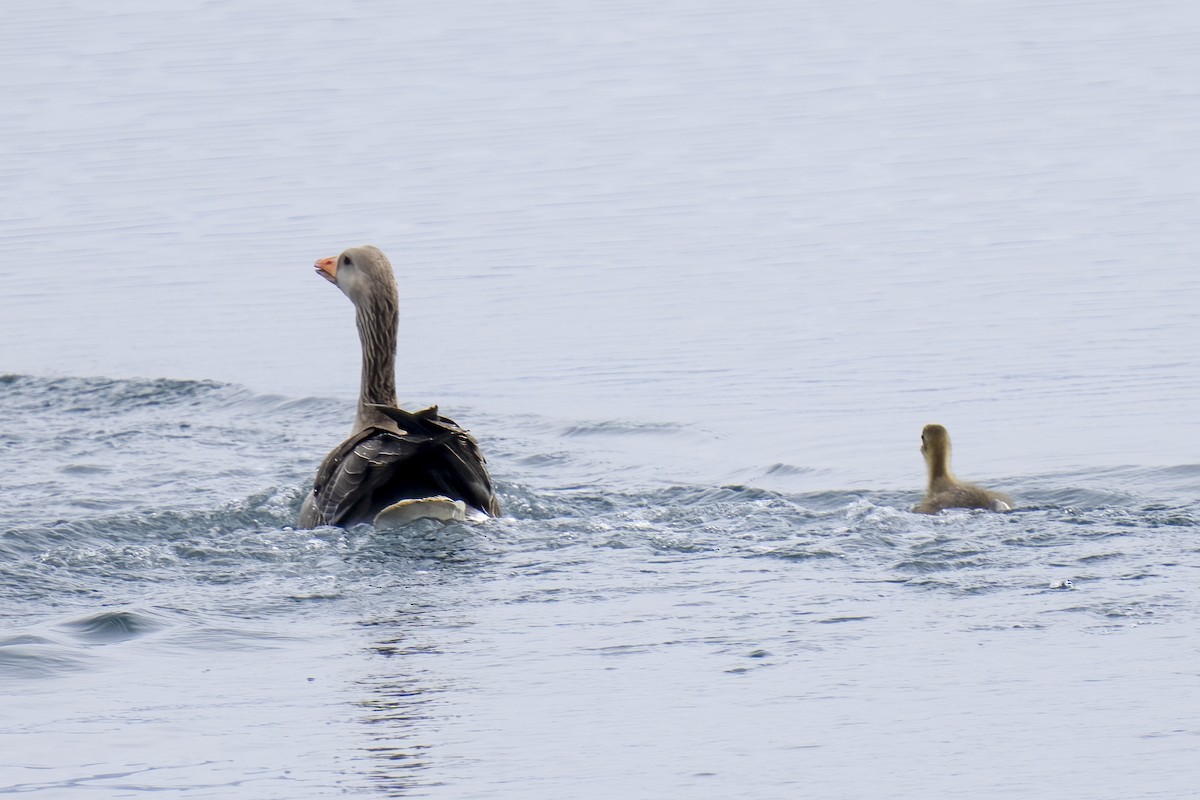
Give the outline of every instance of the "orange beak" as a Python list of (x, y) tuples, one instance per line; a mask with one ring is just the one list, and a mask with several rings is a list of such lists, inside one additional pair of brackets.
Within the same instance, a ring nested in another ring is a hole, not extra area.
[(336, 285), (337, 257), (327, 257), (317, 260), (314, 264), (317, 274)]

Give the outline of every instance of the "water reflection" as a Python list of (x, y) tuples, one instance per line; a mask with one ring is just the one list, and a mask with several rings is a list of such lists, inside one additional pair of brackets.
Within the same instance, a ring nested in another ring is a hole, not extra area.
[(367, 757), (366, 776), (372, 785), (389, 797), (407, 796), (438, 783), (430, 778), (435, 732), (440, 728), (438, 711), (444, 697), (453, 689), (423, 666), (427, 657), (442, 655), (439, 645), (425, 638), (424, 633), (434, 630), (427, 617), (433, 609), (405, 609), (390, 616), (359, 623), (370, 632), (372, 640), (367, 648), (377, 668), (357, 684), (364, 697), (357, 702), (360, 722), (366, 727), (366, 744), (362, 747)]
[(429, 785), (423, 778), (423, 771), (429, 767), (428, 751), (431, 746), (427, 741), (422, 741), (416, 729), (429, 719), (427, 706), (431, 700), (425, 695), (424, 687), (403, 677), (379, 677), (368, 686), (373, 695), (359, 704), (364, 712), (362, 721), (373, 729), (369, 734), (370, 744), (363, 748), (371, 761), (367, 771), (370, 782), (389, 796), (405, 796), (420, 787)]

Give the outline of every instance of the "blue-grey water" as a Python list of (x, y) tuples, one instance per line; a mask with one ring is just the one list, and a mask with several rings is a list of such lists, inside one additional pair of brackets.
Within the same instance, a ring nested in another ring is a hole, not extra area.
[[(38, 0), (0, 10), (0, 612), (0, 793), (41, 798), (914, 798), (1174, 798), (1195, 793), (1200, 752), (1200, 238), (1200, 15), (1190, 2), (627, 2), (297, 3)], [(357, 343), (349, 301), (311, 272), (312, 260), (364, 242), (383, 247), (395, 265), (402, 292), (400, 399), (408, 408), (433, 403), (473, 431), (489, 458), (506, 516), (482, 526), (297, 531), (290, 526), (320, 458), (349, 431), (357, 382)], [(922, 491), (921, 426), (935, 420), (950, 428), (958, 474), (1015, 496), (1016, 512), (910, 514)]]

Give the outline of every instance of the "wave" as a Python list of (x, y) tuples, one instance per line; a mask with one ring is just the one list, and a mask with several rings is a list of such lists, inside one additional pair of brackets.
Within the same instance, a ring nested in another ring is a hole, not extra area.
[(0, 405), (11, 411), (52, 412), (93, 416), (122, 416), (148, 409), (163, 411), (182, 408), (211, 410), (216, 409), (237, 409), (285, 412), (337, 408), (344, 411), (346, 401), (323, 397), (290, 397), (267, 393), (256, 393), (241, 385), (214, 381), (156, 378), (54, 377), (3, 373), (0, 377)]
[[(134, 509), (0, 529), (0, 608), (12, 609), (10, 624), (53, 608), (60, 621), (0, 641), (0, 675), (40, 679), (91, 668), (93, 649), (166, 636), (182, 648), (267, 647), (270, 630), (246, 630), (242, 621), (307, 604), (393, 602), (424, 583), (443, 585), (483, 572), (500, 579), (514, 571), (545, 574), (559, 597), (577, 582), (580, 571), (607, 570), (606, 592), (622, 592), (621, 570), (660, 571), (676, 561), (748, 574), (812, 576), (865, 585), (873, 584), (967, 596), (1003, 591), (1043, 592), (1055, 584), (1086, 592), (1090, 584), (1117, 574), (1150, 586), (1168, 578), (1180, 552), (1192, 549), (1197, 520), (1190, 508), (1111, 505), (1112, 494), (1076, 494), (1072, 499), (1098, 501), (1097, 505), (1046, 506), (999, 514), (963, 510), (930, 516), (908, 513), (909, 493), (853, 491), (785, 493), (743, 485), (679, 485), (635, 491), (609, 491), (597, 486), (547, 490), (503, 482), (499, 490), (508, 515), (477, 526), (425, 522), (396, 531), (291, 528), (302, 492), (298, 485), (278, 486), (215, 507), (194, 509)], [(1101, 615), (1094, 604), (1077, 603)]]
[(39, 377), (26, 375), (6, 374), (0, 376), (0, 389), (6, 406), (19, 410), (23, 408), (41, 409), (52, 408), (66, 412), (95, 414), (122, 413), (138, 408), (195, 402), (229, 392), (246, 391), (232, 385), (208, 381), (160, 379), (125, 379), (65, 377)]
[[(612, 456), (592, 436), (672, 435), (689, 429), (676, 425), (605, 422), (542, 426), (526, 414), (508, 429), (498, 419), (491, 454), (505, 517), (478, 528), (427, 526), (396, 532), (291, 529), (318, 460), (344, 430), (343, 401), (258, 394), (233, 384), (157, 379), (53, 378), (0, 375), (0, 411), (11, 424), (0, 440), (6, 475), (6, 513), (0, 527), (0, 594), (14, 600), (61, 597), (86, 599), (98, 586), (245, 585), (284, 578), (287, 598), (337, 597), (356, 574), (383, 585), (417, 567), (468, 569), (509, 553), (541, 553), (580, 548), (642, 551), (658, 556), (773, 558), (791, 562), (835, 562), (905, 581), (977, 571), (1004, 563), (1031, 566), (1054, 550), (1070, 550), (1082, 542), (1105, 553), (1108, 541), (1159, 535), (1167, 541), (1200, 525), (1194, 498), (1200, 465), (1106, 468), (1011, 478), (1002, 483), (1020, 503), (1014, 513), (948, 512), (930, 518), (909, 513), (921, 492), (854, 487), (789, 493), (756, 485), (770, 477), (806, 474), (807, 467), (777, 462), (738, 471), (738, 482), (660, 483), (652, 465), (624, 473), (607, 461)], [(1098, 552), (1090, 551), (1068, 560), (1086, 573)]]
[(630, 420), (610, 420), (569, 425), (560, 430), (563, 437), (614, 436), (618, 437), (652, 435), (675, 435), (686, 432), (688, 427), (675, 423), (629, 421)]
[(107, 645), (132, 640), (164, 628), (164, 625), (155, 614), (130, 610), (117, 610), (101, 612), (62, 623), (57, 627), (68, 632), (80, 642), (91, 645)]

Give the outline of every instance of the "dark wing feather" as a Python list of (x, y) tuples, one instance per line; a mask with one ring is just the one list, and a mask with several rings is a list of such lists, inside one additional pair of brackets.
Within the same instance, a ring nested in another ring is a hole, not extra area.
[(348, 526), (373, 520), (377, 512), (402, 499), (446, 495), (492, 516), (499, 516), (500, 510), (484, 460), (473, 437), (451, 420), (440, 416), (435, 407), (413, 413), (390, 407), (375, 406), (394, 420), (405, 433), (401, 435), (378, 428), (369, 428), (348, 439), (326, 457), (314, 481), (313, 491), (301, 515), (300, 525), (307, 527), (322, 525)]
[(421, 441), (411, 441), (381, 429), (368, 428), (344, 442), (327, 456), (315, 478), (311, 500), (312, 518), (300, 520), (302, 525), (336, 525), (345, 526), (372, 521), (379, 509), (374, 509), (376, 495), (392, 478), (396, 465), (406, 463), (421, 450)]
[(486, 461), (472, 435), (450, 419), (440, 415), (436, 406), (412, 413), (396, 408), (377, 406), (379, 410), (394, 420), (400, 428), (408, 432), (408, 437), (418, 437), (429, 440), (434, 446), (422, 451), (420, 461), (424, 476), (440, 493), (461, 501), (491, 516), (499, 516), (500, 508), (486, 465)]

